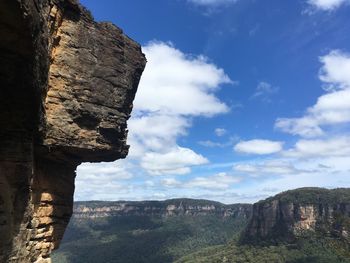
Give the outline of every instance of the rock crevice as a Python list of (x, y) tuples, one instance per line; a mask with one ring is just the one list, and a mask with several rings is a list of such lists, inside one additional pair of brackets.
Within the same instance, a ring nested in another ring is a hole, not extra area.
[(77, 2), (72, 0), (0, 0), (0, 79), (2, 87), (0, 98), (0, 142), (0, 243), (0, 262), (50, 262), (50, 252), (58, 246), (72, 213), (75, 172), (77, 165), (85, 161), (110, 161), (125, 157), (129, 151), (126, 144), (127, 130), (126, 124), (132, 109), (132, 104), (146, 61), (139, 45), (123, 34), (122, 30), (109, 23), (96, 23), (89, 12)]

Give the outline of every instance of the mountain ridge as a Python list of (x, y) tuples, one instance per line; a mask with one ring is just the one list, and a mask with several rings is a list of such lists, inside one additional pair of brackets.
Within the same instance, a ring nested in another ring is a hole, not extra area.
[(312, 187), (314, 188), (302, 188), (286, 191), (258, 202), (253, 205), (253, 212), (252, 217), (242, 237), (242, 243), (252, 243), (287, 241), (292, 241), (308, 232), (318, 232), (339, 238), (344, 238), (350, 240), (350, 188), (343, 188), (329, 189)]
[[(283, 192), (253, 204), (223, 204), (219, 202), (201, 199), (178, 198), (161, 201), (99, 201), (75, 202), (75, 211), (62, 244), (62, 248), (54, 254), (54, 263), (95, 263), (94, 259), (99, 258), (102, 262), (125, 263), (165, 263), (169, 262), (188, 263), (217, 263), (221, 262), (242, 263), (272, 262), (287, 263), (305, 263), (309, 262), (326, 263), (350, 263), (350, 240), (341, 236), (340, 227), (350, 227), (350, 210), (339, 204), (346, 203), (350, 194), (350, 188), (333, 189), (315, 188), (301, 188)], [(94, 210), (77, 215), (77, 207), (83, 210), (86, 204), (93, 208), (100, 209), (111, 203), (116, 211)], [(343, 218), (329, 216), (338, 211), (345, 211)], [(276, 228), (282, 221), (284, 228)], [(319, 211), (328, 211), (321, 215)], [(287, 236), (280, 230), (286, 230)], [(250, 215), (243, 213), (250, 210)]]
[(175, 199), (170, 199), (162, 201), (155, 200), (135, 201), (80, 201), (74, 203), (73, 214), (73, 218), (102, 217), (128, 215), (139, 216), (144, 215), (161, 216), (184, 215), (204, 215), (213, 214), (225, 217), (229, 216), (242, 217), (247, 219), (251, 216), (252, 204), (232, 204), (228, 205), (215, 201), (201, 199), (179, 198)]

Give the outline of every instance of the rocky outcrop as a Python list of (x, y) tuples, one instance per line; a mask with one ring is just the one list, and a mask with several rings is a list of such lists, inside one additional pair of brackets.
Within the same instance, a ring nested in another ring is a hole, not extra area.
[(297, 238), (311, 233), (316, 233), (343, 239), (350, 243), (350, 189), (338, 189), (330, 190), (319, 188), (302, 188), (296, 190), (288, 191), (254, 204), (252, 217), (247, 227), (242, 236), (242, 243), (274, 243), (282, 241), (291, 242)]
[(129, 151), (126, 143), (127, 129), (126, 122), (132, 110), (132, 104), (145, 63), (145, 59), (139, 45), (124, 35), (120, 29), (109, 23), (96, 23), (87, 10), (74, 0), (0, 0), (0, 79), (1, 83), (0, 100), (0, 182), (0, 262), (50, 262), (49, 258), (51, 250), (57, 248), (72, 213), (75, 171), (78, 164), (85, 161), (110, 161), (125, 157)]
[(94, 201), (84, 202), (76, 202), (74, 206), (74, 211), (73, 216), (75, 219), (98, 218), (117, 216), (151, 216), (166, 217), (183, 215), (190, 216), (202, 216), (213, 215), (221, 217), (230, 217), (248, 219), (251, 215), (252, 209), (252, 205), (248, 204), (243, 204), (225, 205), (221, 203), (206, 200), (186, 199), (170, 199), (172, 200), (160, 201), (138, 201), (130, 202), (123, 201), (113, 202), (98, 202)]

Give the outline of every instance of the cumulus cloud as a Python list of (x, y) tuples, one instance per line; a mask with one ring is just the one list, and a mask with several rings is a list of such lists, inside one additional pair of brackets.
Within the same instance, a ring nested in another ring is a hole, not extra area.
[(206, 177), (196, 177), (190, 181), (185, 184), (185, 187), (195, 188), (214, 189), (227, 189), (233, 184), (240, 182), (242, 179), (239, 177), (228, 175), (227, 173), (223, 172), (212, 176)]
[(198, 144), (202, 146), (207, 147), (213, 148), (216, 147), (223, 148), (231, 146), (236, 142), (239, 141), (239, 136), (235, 136), (230, 136), (228, 140), (224, 142), (218, 142), (210, 140), (198, 141)]
[[(143, 47), (143, 51), (146, 55), (148, 62), (141, 79), (134, 103), (134, 107), (131, 118), (128, 122), (129, 133), (128, 142), (131, 146), (128, 159), (112, 163), (86, 164), (79, 166), (78, 170), (76, 198), (80, 200), (99, 199), (112, 200), (110, 199), (128, 198), (128, 194), (132, 191), (137, 198), (142, 199), (155, 195), (153, 191), (158, 184), (156, 179), (148, 180), (146, 175), (180, 175), (190, 173), (193, 166), (209, 163), (205, 157), (189, 148), (181, 147), (178, 143), (179, 138), (186, 135), (192, 124), (192, 119), (196, 117), (209, 117), (228, 112), (229, 108), (226, 104), (218, 99), (215, 94), (222, 84), (234, 84), (223, 70), (201, 55), (197, 56), (186, 54), (175, 48), (171, 43), (157, 42), (152, 42)], [(126, 181), (132, 178), (144, 179), (142, 187), (138, 183), (130, 184)], [(168, 179), (163, 182), (169, 185), (177, 183)], [(164, 193), (158, 193), (160, 197)]]
[(171, 116), (162, 114), (159, 112), (154, 113), (150, 112), (150, 113), (139, 115), (135, 114), (128, 122), (128, 127), (130, 131), (128, 141), (131, 146), (129, 156), (140, 158), (147, 152), (151, 151), (156, 152), (167, 152), (174, 148), (178, 137), (186, 135), (187, 131), (191, 124), (189, 118), (182, 116), (175, 115)]
[(127, 194), (131, 190), (131, 186), (123, 182), (133, 178), (133, 174), (129, 171), (130, 167), (129, 168), (130, 164), (120, 161), (121, 160), (109, 163), (85, 163), (81, 165), (77, 168), (77, 173), (78, 175), (75, 183), (77, 191), (74, 197), (79, 200), (106, 200), (115, 198), (116, 194)]
[(350, 3), (350, 1), (348, 0), (308, 0), (308, 4), (309, 4), (314, 8), (325, 11), (329, 11), (334, 10), (340, 7), (341, 5)]
[[(127, 170), (127, 167), (123, 166), (122, 162), (118, 161), (114, 162), (106, 163), (108, 162), (97, 163), (85, 163), (81, 165), (77, 168), (77, 172), (80, 176), (86, 178), (84, 179), (94, 180), (107, 179), (112, 180), (117, 179), (119, 180), (130, 179), (134, 176)], [(100, 177), (102, 176), (103, 178)]]
[(130, 131), (129, 137), (130, 149), (130, 156), (139, 159), (141, 167), (152, 175), (183, 174), (189, 173), (191, 166), (207, 163), (207, 159), (191, 150), (181, 147), (177, 143), (178, 137), (186, 135), (188, 129), (191, 125), (191, 119), (198, 116), (210, 117), (214, 115), (229, 112), (229, 107), (215, 96), (215, 92), (219, 89), (221, 84), (228, 84), (232, 83), (230, 79), (222, 70), (202, 56), (187, 55), (174, 47), (171, 43), (157, 42), (151, 42), (142, 49), (146, 55), (148, 62), (142, 77), (135, 100), (133, 115), (128, 124)]
[(322, 81), (326, 83), (331, 87), (335, 89), (343, 89), (350, 88), (350, 54), (343, 52), (339, 50), (333, 50), (327, 55), (320, 58), (320, 61), (324, 64), (320, 71), (319, 76)]
[(263, 155), (277, 153), (281, 151), (283, 146), (283, 142), (277, 141), (264, 140), (258, 139), (254, 139), (256, 140), (242, 141), (240, 142), (235, 145), (234, 148), (235, 151), (240, 153), (251, 154)]
[(275, 128), (282, 130), (284, 132), (305, 137), (314, 137), (324, 135), (324, 130), (321, 126), (328, 126), (336, 124), (349, 123), (350, 121), (350, 68), (350, 55), (335, 49), (327, 55), (320, 58), (320, 60), (323, 64), (319, 74), (319, 78), (323, 82), (328, 93), (325, 94), (319, 97), (315, 105), (307, 109), (305, 115), (299, 118), (278, 118), (275, 124)]
[(299, 140), (293, 148), (283, 153), (285, 156), (301, 158), (310, 158), (325, 157), (350, 156), (350, 136), (341, 136), (339, 137), (333, 137), (328, 139), (308, 140)]
[(208, 59), (202, 56), (194, 57), (183, 53), (171, 44), (162, 42), (151, 42), (147, 46), (143, 47), (143, 51), (146, 55), (148, 62), (144, 73), (141, 80), (137, 95), (134, 102), (136, 111), (159, 112), (163, 114), (174, 115), (212, 116), (216, 114), (227, 112), (229, 108), (215, 97), (214, 92), (218, 90), (220, 84), (231, 82), (230, 78), (225, 74), (223, 70), (208, 61)]
[(199, 5), (204, 6), (214, 6), (226, 4), (229, 4), (237, 2), (237, 0), (188, 0), (188, 2)]
[[(257, 187), (252, 186), (247, 190), (252, 193), (271, 186), (277, 187), (279, 191), (293, 188), (309, 186), (332, 187), (336, 187), (340, 185), (346, 186), (350, 185), (350, 180), (346, 179), (350, 170), (350, 137), (348, 133), (348, 125), (350, 122), (350, 81), (350, 54), (337, 50), (335, 50), (320, 58), (322, 66), (319, 72), (319, 78), (322, 82), (325, 93), (318, 98), (316, 103), (305, 111), (304, 115), (298, 118), (283, 118), (276, 120), (275, 127), (293, 135), (303, 136), (295, 144), (288, 149), (279, 151), (278, 154), (273, 156), (275, 159), (259, 160), (242, 163), (237, 163), (233, 166), (233, 170), (244, 175), (248, 175), (252, 179), (261, 180)], [(241, 147), (248, 153), (250, 147)], [(263, 179), (259, 176), (264, 176)]]
[(207, 159), (188, 148), (176, 147), (165, 153), (147, 152), (141, 159), (141, 167), (148, 171), (152, 175), (177, 174), (186, 174), (190, 172), (190, 166), (199, 165), (203, 164), (208, 163)]

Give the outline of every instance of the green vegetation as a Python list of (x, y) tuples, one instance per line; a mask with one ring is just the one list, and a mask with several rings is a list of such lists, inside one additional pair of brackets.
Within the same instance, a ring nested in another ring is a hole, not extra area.
[(308, 187), (298, 189), (286, 191), (274, 196), (258, 202), (258, 203), (262, 203), (269, 202), (273, 200), (278, 200), (284, 203), (292, 202), (302, 204), (329, 204), (350, 203), (350, 193), (349, 188), (341, 188), (329, 190), (324, 188)]
[(227, 245), (216, 246), (204, 249), (198, 252), (185, 256), (175, 262), (177, 263), (202, 263), (206, 262), (215, 263), (222, 263), (226, 262), (233, 263), (350, 263), (350, 246), (339, 240), (329, 239), (318, 236), (310, 237), (299, 239), (295, 244), (280, 244), (276, 246), (256, 246), (238, 245), (234, 242), (231, 242)]
[(145, 262), (160, 263), (173, 262), (184, 255), (197, 251), (205, 247), (227, 243), (228, 241), (237, 236), (246, 224), (246, 220), (240, 219), (235, 219), (231, 217), (224, 218), (212, 215), (205, 216), (175, 216), (171, 217), (127, 216), (92, 219), (73, 219), (68, 228), (60, 249), (53, 254), (53, 263), (93, 263), (100, 262), (107, 263), (111, 262), (116, 263), (138, 263)]
[[(341, 189), (330, 190), (318, 188), (302, 188), (296, 190), (288, 191), (259, 202), (264, 208), (264, 203), (278, 200), (285, 203), (306, 204), (316, 205), (318, 210), (330, 206), (332, 210), (331, 220), (319, 218), (316, 226), (315, 231), (306, 231), (292, 239), (283, 238), (289, 225), (276, 230), (278, 240), (270, 239), (254, 244), (241, 242), (244, 235), (243, 230), (249, 221), (243, 216), (229, 217), (214, 214), (164, 216), (146, 215), (123, 215), (100, 218), (72, 219), (60, 249), (53, 254), (53, 263), (168, 263), (172, 262), (181, 263), (307, 263), (350, 263), (350, 243), (348, 237), (342, 231), (348, 232), (350, 228), (350, 219), (347, 208), (350, 201), (350, 189)], [(217, 208), (230, 208), (245, 207), (249, 205), (238, 205), (226, 206), (220, 203), (203, 200), (178, 199), (161, 202), (157, 201), (127, 202), (132, 206), (140, 208), (151, 207), (164, 211), (165, 207), (171, 204), (187, 207), (213, 205)], [(91, 208), (115, 205), (122, 202), (102, 202), (94, 201), (79, 203)]]

